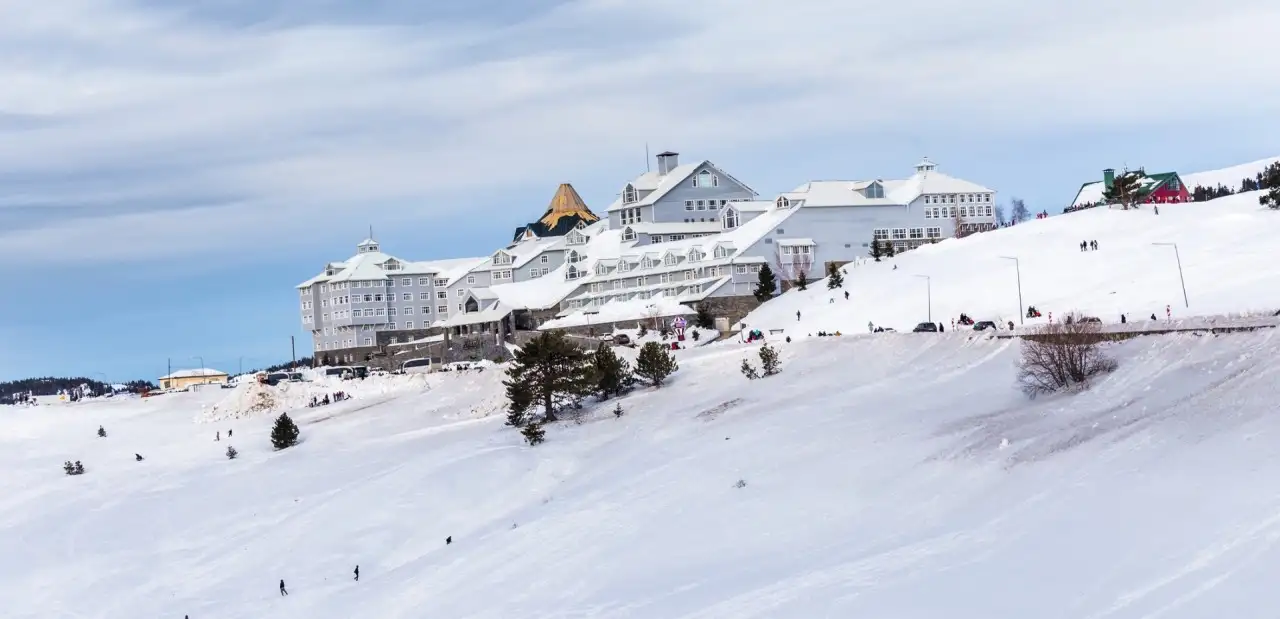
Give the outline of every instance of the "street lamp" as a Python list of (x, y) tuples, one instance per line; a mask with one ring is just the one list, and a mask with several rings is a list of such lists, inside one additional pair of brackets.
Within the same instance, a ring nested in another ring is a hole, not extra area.
[(1019, 308), (1019, 323), (1020, 325), (1024, 324), (1024, 319), (1025, 313), (1022, 298), (1020, 276), (1020, 265), (1018, 257), (1003, 256), (999, 258), (1011, 260), (1015, 262), (1015, 266), (1017, 278), (1017, 284)]
[(1178, 268), (1181, 286), (1184, 298), (1184, 303), (1187, 308), (1189, 308), (1189, 302), (1186, 290), (1184, 277), (1180, 261), (1180, 256), (1177, 245), (1176, 243), (1168, 242), (1156, 242), (1151, 245), (1160, 246), (1171, 246), (1174, 250)]
[(932, 323), (931, 304), (931, 280), (930, 276), (926, 275), (915, 275), (915, 277), (926, 279), (927, 293), (928, 315), (928, 321)]

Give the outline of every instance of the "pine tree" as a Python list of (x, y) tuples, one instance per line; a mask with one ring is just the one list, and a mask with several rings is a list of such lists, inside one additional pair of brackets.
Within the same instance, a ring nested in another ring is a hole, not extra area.
[(235, 459), (238, 455), (238, 451), (232, 446), (228, 446), (226, 452), (226, 456), (230, 459)]
[(883, 255), (881, 244), (879, 240), (873, 238), (873, 239), (870, 245), (870, 256), (873, 257), (876, 262), (880, 262)]
[(67, 475), (75, 475), (75, 468), (74, 464), (70, 461), (65, 461), (64, 466), (64, 470)]
[(97, 432), (98, 437), (106, 437), (107, 435), (104, 428), (100, 426)]
[(648, 342), (643, 346), (637, 359), (636, 367), (634, 371), (635, 375), (648, 381), (655, 387), (661, 387), (666, 378), (678, 369), (678, 365), (675, 359), (663, 346), (656, 342)]
[(765, 377), (776, 375), (780, 372), (780, 360), (777, 351), (765, 343), (761, 348), (759, 352), (761, 363), (761, 368)]
[(276, 450), (282, 450), (297, 444), (300, 432), (298, 427), (286, 413), (282, 413), (276, 420), (270, 434), (270, 439), (273, 446)]
[(839, 267), (834, 262), (828, 264), (828, 270), (827, 287), (832, 290), (843, 287), (843, 276)]
[(622, 394), (630, 390), (634, 383), (634, 377), (628, 363), (617, 355), (609, 345), (601, 342), (592, 357), (594, 389), (596, 395), (602, 401)]
[(75, 461), (74, 466), (74, 470), (73, 475), (81, 475), (85, 473), (85, 468), (80, 461)]
[(893, 244), (889, 241), (884, 241), (884, 248), (883, 252), (884, 256), (888, 258), (892, 258), (896, 255), (896, 251)]
[(1267, 193), (1259, 197), (1259, 203), (1272, 209), (1280, 209), (1280, 162), (1276, 162), (1267, 167), (1259, 183), (1261, 187), (1267, 189)]
[(555, 412), (558, 406), (568, 402), (572, 402), (591, 392), (594, 386), (591, 358), (560, 331), (542, 333), (519, 348), (506, 371), (508, 378), (504, 383), (510, 403), (509, 413), (524, 412), (516, 409), (523, 405), (524, 409), (539, 404), (543, 410), (543, 420), (548, 422), (555, 421)]
[(642, 322), (639, 326), (637, 336), (639, 338), (643, 338), (648, 335), (649, 331), (647, 324)]
[(808, 280), (806, 272), (804, 270), (800, 271), (796, 280), (795, 284), (798, 289), (802, 291), (807, 290)]
[(625, 414), (620, 402), (618, 402), (615, 406), (613, 413), (615, 416), (615, 418), (619, 418)]
[(545, 432), (542, 423), (534, 421), (527, 424), (520, 432), (530, 446), (535, 446), (545, 441)]
[(694, 321), (694, 326), (703, 329), (710, 329), (714, 328), (714, 317), (709, 306), (705, 303), (699, 303), (696, 307), (696, 313)]
[(1103, 198), (1107, 204), (1121, 204), (1125, 210), (1137, 203), (1142, 178), (1145, 176), (1142, 170), (1124, 173), (1114, 178), (1110, 189), (1104, 189)]
[(772, 298), (777, 292), (776, 276), (768, 264), (764, 264), (758, 274), (758, 281), (753, 294), (757, 301), (764, 302)]
[(740, 370), (743, 375), (750, 380), (754, 380), (760, 377), (756, 369), (750, 364), (746, 358), (744, 358), (740, 367)]

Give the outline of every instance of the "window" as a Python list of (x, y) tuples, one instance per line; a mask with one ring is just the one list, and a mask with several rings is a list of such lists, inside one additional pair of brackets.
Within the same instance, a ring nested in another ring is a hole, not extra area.
[(430, 306), (421, 306), (420, 309), (421, 314), (425, 315), (431, 313), (431, 309)]
[(390, 287), (394, 287), (395, 285), (395, 280), (389, 280), (386, 282), (386, 286)]
[(407, 329), (414, 329), (415, 322), (411, 321), (406, 321), (404, 324), (404, 328)]
[(621, 210), (620, 215), (621, 225), (627, 225), (641, 222), (641, 210), (638, 208), (629, 208)]
[(646, 279), (643, 277), (639, 277), (635, 279), (635, 286), (638, 287), (643, 287), (645, 284)]
[(363, 310), (363, 316), (366, 317), (372, 317), (374, 314), (374, 310), (371, 308), (367, 308)]
[(636, 233), (632, 228), (628, 227), (623, 230), (622, 237), (622, 241), (634, 241), (636, 238)]
[(957, 202), (956, 195), (953, 194), (948, 196), (949, 199), (948, 202), (953, 204)]
[(566, 279), (571, 280), (577, 279), (582, 277), (587, 273), (584, 271), (579, 269), (574, 265), (569, 265), (565, 275)]
[(909, 239), (924, 239), (924, 232), (923, 228), (912, 228), (909, 232)]
[(707, 170), (704, 170), (695, 175), (693, 183), (694, 187), (710, 188), (711, 187), (718, 187), (718, 177)]
[(739, 223), (739, 217), (736, 209), (729, 208), (724, 211), (723, 224), (724, 229), (733, 229), (737, 227)]
[(530, 268), (529, 271), (529, 277), (534, 278), (538, 277), (540, 274), (540, 272), (538, 268)]
[(448, 279), (437, 279), (433, 282), (435, 287), (447, 287), (448, 283)]
[(461, 304), (461, 303), (457, 305), (458, 311), (462, 312), (465, 311), (464, 308), (464, 304)]
[(430, 278), (426, 277), (420, 277), (418, 280), (418, 286), (430, 286)]
[(438, 305), (436, 309), (437, 313), (439, 314), (443, 314), (447, 313), (447, 306), (445, 305)]
[(891, 238), (894, 240), (902, 240), (907, 238), (907, 232), (905, 228), (892, 228)]
[(390, 316), (396, 316), (397, 314), (397, 308), (392, 307), (387, 310), (387, 315)]
[(447, 298), (447, 291), (437, 291), (436, 294), (436, 298), (439, 300), (446, 300)]
[[(466, 279), (466, 283), (469, 285), (473, 285), (476, 283), (476, 279), (474, 275), (468, 275)], [(510, 258), (508, 255), (508, 263)]]
[(419, 301), (420, 300), (428, 300), (432, 297), (430, 297), (430, 293), (426, 292), (420, 292), (418, 296)]
[(624, 188), (622, 199), (623, 203), (626, 204), (634, 203), (637, 199), (637, 193), (633, 185), (629, 184)]
[(549, 262), (549, 256), (544, 254), (544, 255), (540, 256), (540, 263), (543, 264), (548, 264)]
[(493, 273), (493, 280), (508, 280), (512, 279), (512, 270), (501, 270)]
[(941, 237), (941, 228), (937, 227), (930, 227), (926, 229), (926, 233), (927, 237), (932, 239)]
[(651, 238), (651, 242), (654, 243), (662, 243), (664, 238), (662, 235), (653, 235)]
[(365, 346), (371, 346), (372, 344), (372, 339), (367, 337), (363, 340)]
[(670, 235), (669, 240), (673, 242), (683, 240), (686, 238), (685, 235), (681, 234), (678, 234), (674, 235)]
[(413, 297), (412, 293), (404, 293), (403, 292), (401, 301), (410, 301), (414, 298)]
[(719, 206), (723, 207), (724, 206), (726, 205), (728, 201), (725, 199), (720, 199), (719, 202)]
[(367, 294), (363, 296), (364, 302), (369, 303), (373, 302), (373, 295)]
[(379, 294), (375, 294), (377, 295), (374, 295), (374, 301), (377, 302), (382, 302), (383, 300), (383, 295)]
[(385, 314), (385, 308), (376, 308), (375, 311), (375, 316), (384, 316)]
[(407, 316), (408, 315), (413, 315), (414, 313), (414, 309), (412, 306), (408, 306), (403, 308), (403, 314)]
[(879, 199), (884, 198), (883, 186), (878, 182), (874, 182), (865, 188), (864, 195), (869, 199)]
[(988, 205), (984, 207), (984, 212), (985, 216), (989, 216), (987, 217), (993, 216), (993, 207), (989, 205)]
[(748, 265), (735, 265), (735, 274), (748, 274)]
[(686, 211), (690, 211), (694, 210), (694, 201), (692, 200), (685, 200), (684, 202)]
[(674, 254), (669, 254), (663, 259), (663, 264), (667, 266), (672, 266), (677, 263), (678, 259)]
[(777, 208), (782, 209), (789, 208), (791, 202), (785, 197), (779, 197), (776, 201)]

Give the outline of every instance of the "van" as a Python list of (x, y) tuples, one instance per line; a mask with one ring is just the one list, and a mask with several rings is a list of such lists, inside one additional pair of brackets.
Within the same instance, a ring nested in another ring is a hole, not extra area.
[(409, 374), (428, 373), (432, 371), (432, 360), (429, 358), (418, 358), (405, 361), (401, 367), (402, 373)]

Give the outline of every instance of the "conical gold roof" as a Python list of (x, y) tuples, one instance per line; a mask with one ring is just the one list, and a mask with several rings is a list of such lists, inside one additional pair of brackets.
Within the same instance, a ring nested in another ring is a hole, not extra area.
[(588, 223), (598, 221), (599, 217), (592, 213), (575, 189), (568, 183), (561, 183), (558, 188), (550, 203), (546, 212), (539, 221), (549, 229), (553, 229), (562, 217), (576, 215)]

